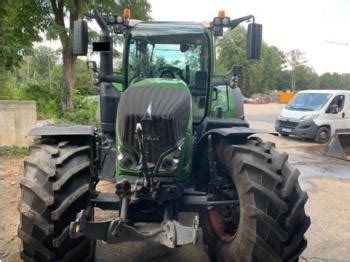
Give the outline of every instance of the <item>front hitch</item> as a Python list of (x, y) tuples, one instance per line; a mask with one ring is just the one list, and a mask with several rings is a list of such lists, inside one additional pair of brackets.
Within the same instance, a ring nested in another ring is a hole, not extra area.
[(194, 216), (192, 227), (182, 225), (175, 220), (170, 220), (156, 228), (150, 228), (150, 226), (145, 224), (132, 226), (127, 224), (122, 220), (118, 218), (113, 220), (98, 222), (88, 220), (87, 213), (82, 210), (77, 216), (76, 220), (70, 224), (69, 233), (71, 238), (78, 238), (82, 236), (92, 239), (102, 240), (108, 243), (114, 243), (130, 241), (140, 241), (140, 240), (156, 242), (171, 248), (192, 243), (194, 246), (197, 242), (199, 233), (199, 220), (198, 216)]

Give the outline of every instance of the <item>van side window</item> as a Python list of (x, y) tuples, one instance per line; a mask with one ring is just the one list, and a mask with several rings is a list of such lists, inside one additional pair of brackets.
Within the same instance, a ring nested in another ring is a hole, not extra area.
[(332, 105), (336, 105), (338, 109), (338, 112), (341, 112), (343, 109), (345, 100), (345, 96), (343, 95), (339, 95), (335, 97), (334, 98), (330, 104), (326, 112), (326, 113), (330, 113), (330, 109)]

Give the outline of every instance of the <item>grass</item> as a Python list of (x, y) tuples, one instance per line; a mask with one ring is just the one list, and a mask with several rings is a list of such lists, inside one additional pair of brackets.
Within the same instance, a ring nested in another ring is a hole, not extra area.
[(24, 155), (28, 153), (28, 147), (9, 146), (1, 146), (0, 149), (0, 156), (18, 155)]

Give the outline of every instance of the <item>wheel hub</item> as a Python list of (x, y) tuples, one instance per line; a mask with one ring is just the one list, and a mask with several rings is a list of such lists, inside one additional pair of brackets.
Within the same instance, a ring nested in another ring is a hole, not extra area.
[(210, 222), (215, 233), (220, 239), (221, 241), (226, 242), (227, 242), (232, 239), (236, 231), (235, 229), (232, 233), (232, 234), (227, 233), (225, 227), (225, 222), (223, 216), (216, 210), (209, 210), (208, 213)]

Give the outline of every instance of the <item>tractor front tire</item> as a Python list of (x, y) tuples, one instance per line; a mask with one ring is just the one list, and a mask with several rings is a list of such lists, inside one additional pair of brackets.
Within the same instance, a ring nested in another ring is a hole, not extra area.
[[(235, 208), (228, 207), (222, 212), (215, 209), (203, 211), (200, 218), (204, 234), (203, 238), (212, 261), (297, 261), (307, 244), (304, 235), (310, 224), (310, 218), (305, 214), (304, 206), (308, 198), (307, 194), (301, 190), (298, 181), (299, 171), (291, 167), (287, 160), (289, 155), (277, 153), (272, 143), (264, 143), (258, 138), (249, 139), (245, 145), (232, 145), (224, 141), (220, 141), (215, 148), (215, 157), (218, 164), (218, 174), (224, 176), (231, 181), (234, 192), (229, 195), (240, 202)], [(222, 192), (229, 188), (226, 184)]]
[[(18, 230), (18, 235), (21, 240), (21, 258), (26, 261), (89, 261), (93, 260), (95, 248), (95, 241), (82, 237), (75, 239), (69, 238), (69, 228), (70, 222), (74, 221), (77, 213), (89, 206), (91, 173), (90, 145), (76, 143), (72, 141), (56, 141), (53, 139), (40, 142), (31, 147), (29, 156), (24, 163), (24, 176), (21, 181), (21, 199), (18, 207), (20, 214), (20, 224)], [(93, 210), (89, 208), (90, 212), (90, 219), (93, 219)]]

